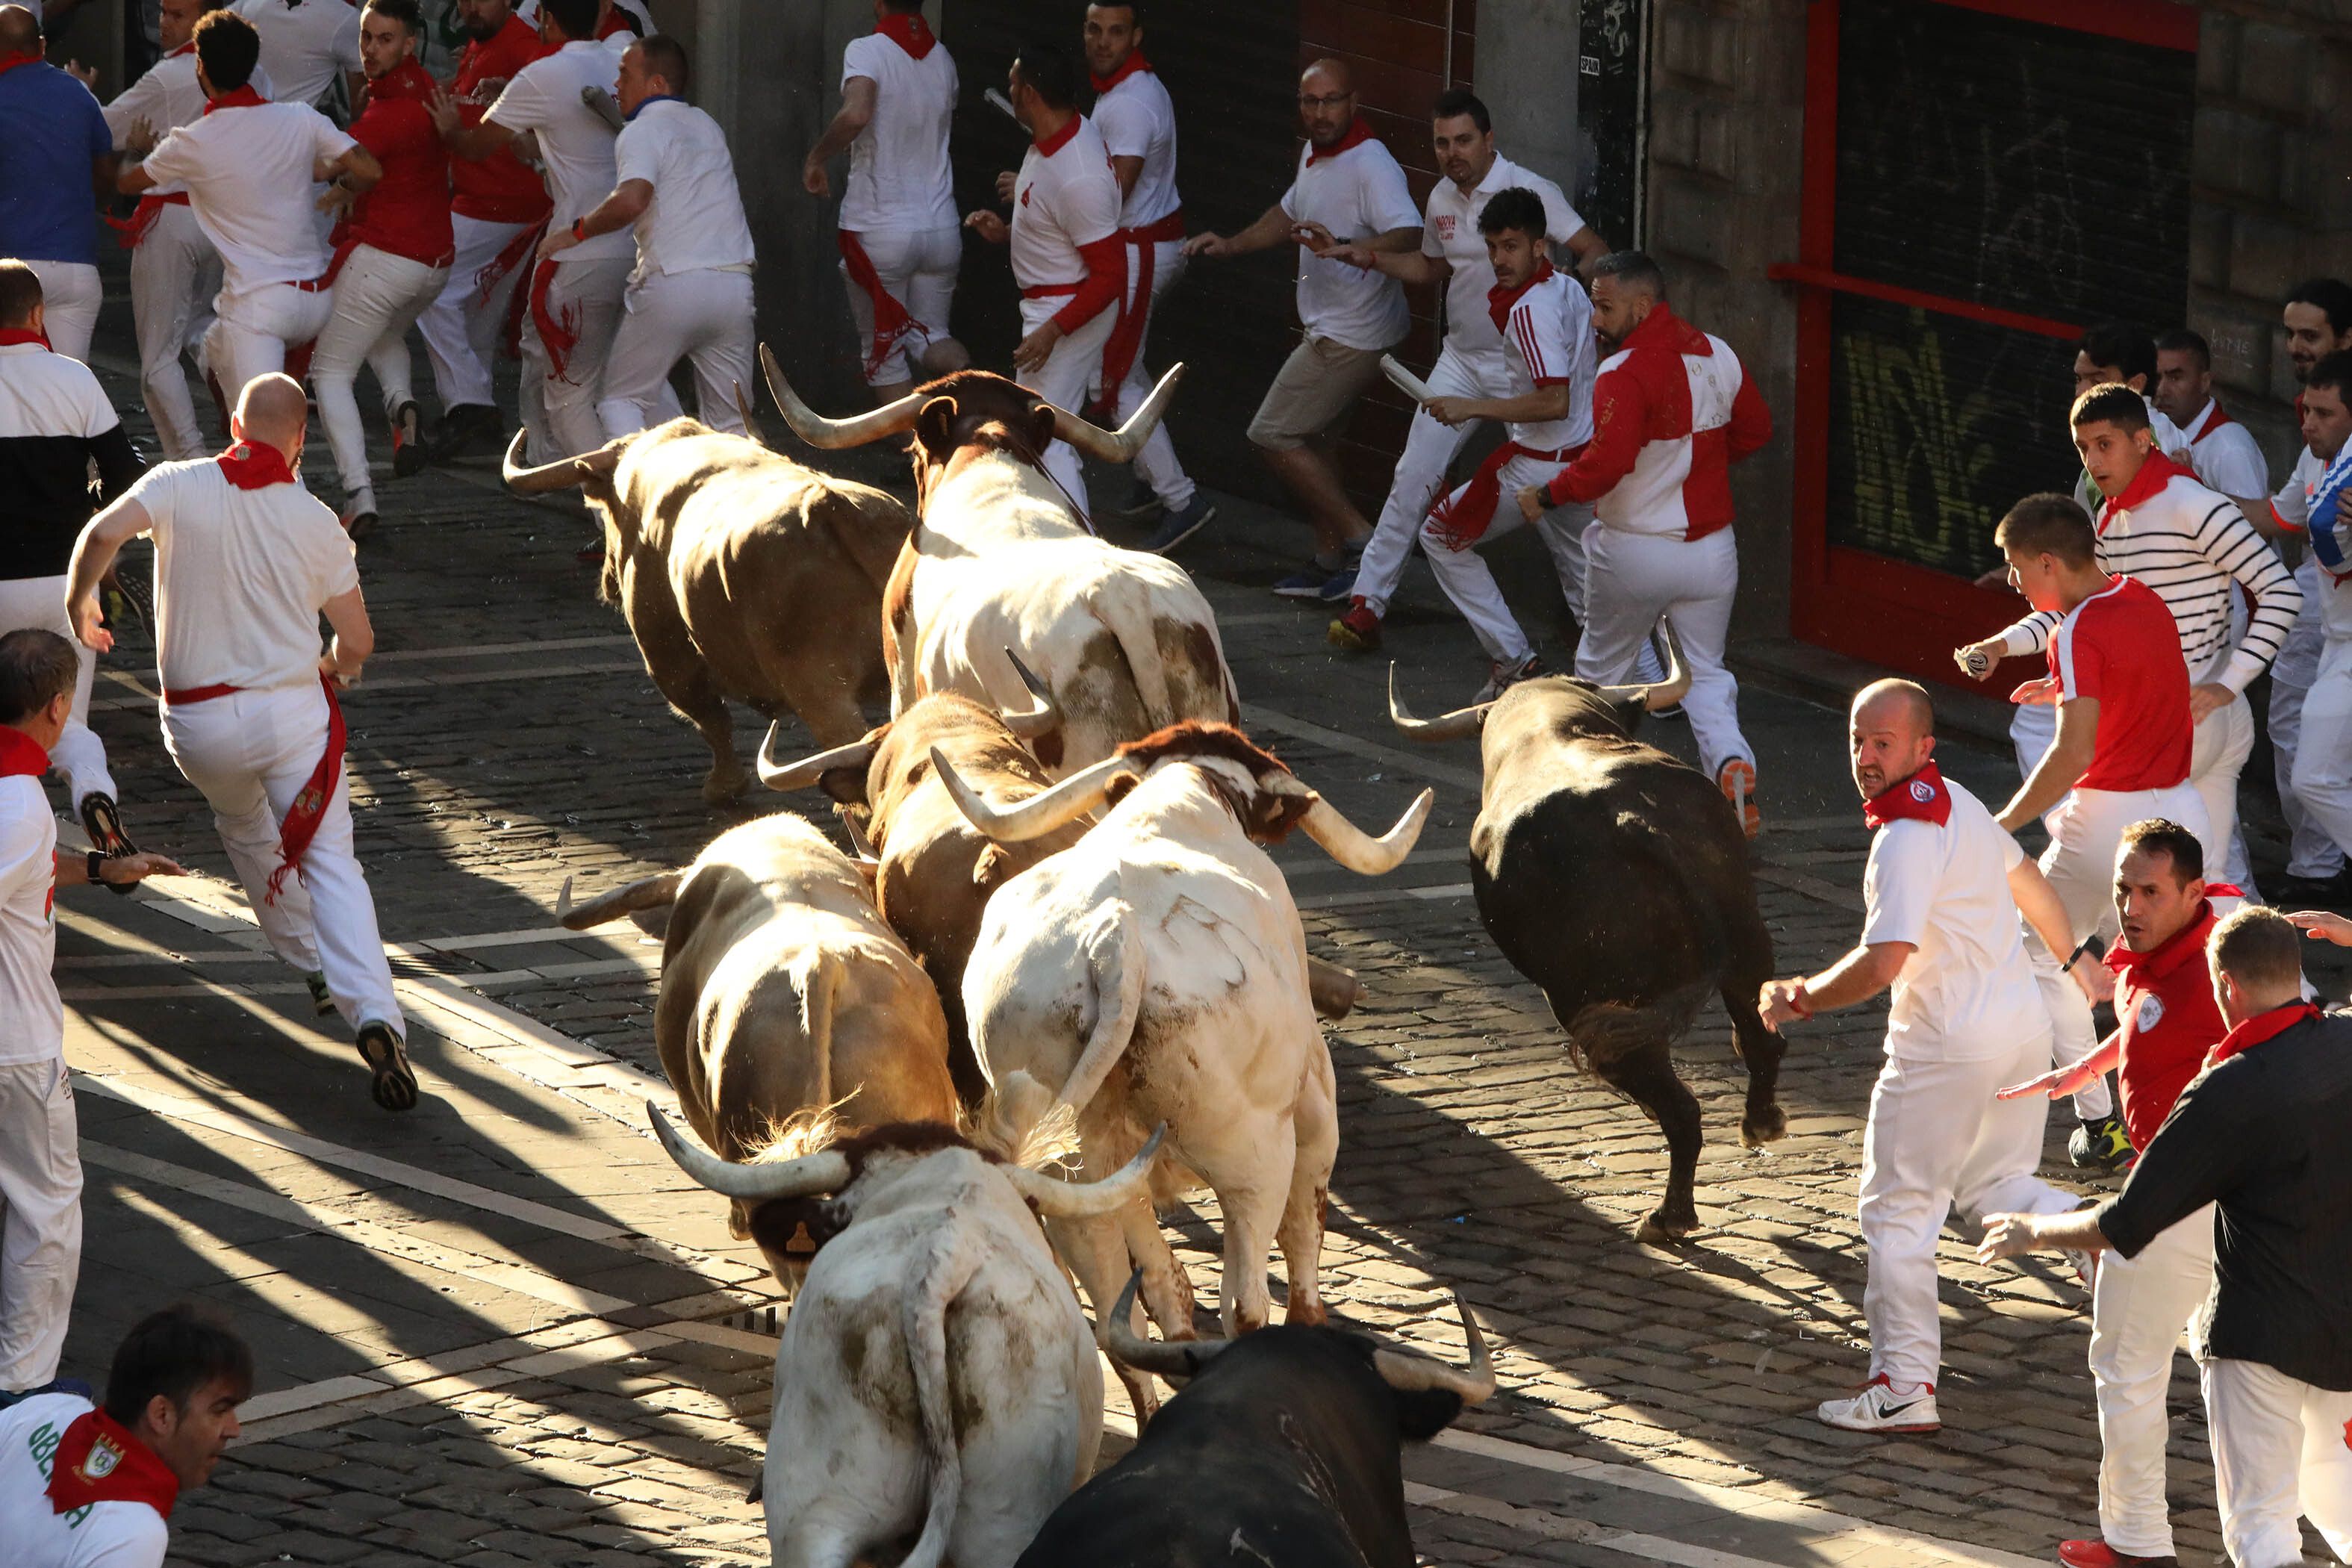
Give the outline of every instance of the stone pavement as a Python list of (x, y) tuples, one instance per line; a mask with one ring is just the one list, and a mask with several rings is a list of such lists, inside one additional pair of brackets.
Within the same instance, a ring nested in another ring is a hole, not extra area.
[[(377, 1113), (346, 1038), (310, 1017), (302, 984), (263, 949), (199, 800), (163, 754), (138, 639), (106, 666), (94, 722), (111, 746), (131, 831), (195, 870), (124, 900), (78, 890), (60, 900), (60, 963), (89, 1175), (86, 1258), (67, 1370), (95, 1378), (128, 1322), (179, 1295), (219, 1302), (254, 1340), (262, 1366), (245, 1444), (175, 1518), (174, 1556), (191, 1563), (764, 1562), (761, 1511), (742, 1500), (763, 1445), (776, 1294), (753, 1255), (646, 1136), (644, 1101), (671, 1103), (650, 1040), (659, 950), (626, 925), (575, 935), (550, 914), (567, 878), (585, 891), (681, 862), (744, 814), (791, 806), (829, 820), (816, 796), (703, 807), (701, 742), (663, 708), (576, 551), (591, 533), (573, 506), (507, 499), (486, 464), (394, 482), (361, 561), (383, 650), (347, 702), (359, 849), (374, 882), (426, 1100), (409, 1117)], [(1494, 952), (1469, 902), (1465, 848), (1478, 779), (1474, 748), (1415, 749), (1385, 722), (1385, 663), (1334, 657), (1312, 612), (1263, 594), (1303, 531), (1262, 509), (1234, 505), (1187, 561), (1216, 607), (1255, 732), (1359, 821), (1386, 823), (1425, 784), (1439, 801), (1419, 850), (1390, 879), (1353, 879), (1301, 839), (1278, 850), (1317, 948), (1363, 975), (1363, 1005), (1330, 1035), (1344, 1104), (1325, 1286), (1343, 1319), (1459, 1357), (1448, 1291), (1464, 1293), (1496, 1342), (1504, 1394), (1409, 1463), (1418, 1543), (1432, 1563), (1751, 1564), (2044, 1561), (2055, 1539), (2093, 1530), (2096, 1449), (2083, 1295), (2057, 1266), (1978, 1268), (1957, 1234), (1946, 1243), (1944, 1432), (1932, 1439), (1867, 1439), (1819, 1426), (1810, 1407), (1864, 1373), (1853, 1186), (1881, 1012), (1823, 1018), (1796, 1035), (1783, 1083), (1791, 1135), (1766, 1152), (1738, 1146), (1739, 1075), (1719, 1011), (1704, 1017), (1678, 1056), (1707, 1117), (1699, 1237), (1671, 1249), (1631, 1240), (1664, 1175), (1664, 1148), (1648, 1123), (1572, 1067), (1540, 997)], [(1853, 939), (1865, 835), (1843, 770), (1842, 715), (1814, 700), (1750, 686), (1744, 714), (1763, 754), (1762, 897), (1787, 972), (1822, 963)], [(1418, 707), (1458, 701), (1484, 673), (1417, 567), (1391, 637)], [(2174, 1388), (2173, 1496), (2186, 1556), (2218, 1553), (2202, 1417), (2185, 1358)], [(1173, 1226), (1205, 1306), (1216, 1298), (1214, 1207), (1204, 1195)], [(1514, 539), (1503, 573), (1559, 656), (1541, 561)], [(1990, 795), (2013, 777), (2006, 753), (1951, 743), (1946, 769)], [(121, 331), (99, 354), (109, 392), (146, 436)], [(1656, 738), (1689, 755), (1687, 728), (1666, 722)], [(320, 441), (309, 479), (332, 495)], [(2069, 1180), (2054, 1126), (2049, 1174)]]

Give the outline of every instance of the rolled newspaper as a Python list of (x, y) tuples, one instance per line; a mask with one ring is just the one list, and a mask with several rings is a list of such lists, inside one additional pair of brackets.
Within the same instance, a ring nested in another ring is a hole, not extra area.
[(1001, 89), (992, 87), (986, 89), (984, 93), (985, 100), (1007, 117), (1018, 122), (1018, 114), (1010, 100)]
[(1963, 673), (1973, 679), (1982, 679), (1991, 669), (1993, 661), (1988, 654), (1974, 646), (1955, 650), (1955, 660)]
[(1391, 355), (1382, 354), (1379, 366), (1391, 382), (1418, 404), (1426, 404), (1438, 396), (1426, 384), (1414, 375)]
[(582, 88), (580, 95), (583, 104), (603, 120), (617, 133), (628, 122), (613, 95), (603, 88), (591, 85)]

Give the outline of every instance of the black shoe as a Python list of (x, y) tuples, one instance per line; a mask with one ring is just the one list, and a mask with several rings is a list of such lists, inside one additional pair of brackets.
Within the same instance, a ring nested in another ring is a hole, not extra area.
[(421, 431), (421, 416), (416, 402), (411, 400), (403, 404), (394, 418), (393, 426), (394, 457), (393, 468), (395, 478), (408, 478), (422, 470), (427, 460)]
[(1125, 523), (1140, 523), (1164, 509), (1163, 503), (1149, 485), (1139, 478), (1133, 484), (1126, 501), (1108, 514), (1111, 520)]
[(504, 424), (496, 406), (486, 405), (457, 405), (447, 409), (433, 435), (423, 444), (424, 461), (436, 465), (445, 464), (474, 449), (487, 437), (493, 445)]
[(2131, 1162), (2137, 1156), (2118, 1115), (2111, 1113), (2102, 1118), (2084, 1121), (2070, 1138), (2068, 1147), (2070, 1163), (2078, 1169), (2112, 1172)]
[(2337, 909), (2352, 907), (2352, 867), (2330, 878), (2319, 879), (2284, 876), (2269, 886), (2268, 892), (2272, 901), (2280, 908), (2311, 908)]
[(414, 1109), (418, 1100), (417, 1081), (399, 1037), (383, 1022), (371, 1022), (361, 1026), (356, 1037), (356, 1048), (372, 1073), (371, 1096), (382, 1109), (396, 1112)]
[[(137, 847), (122, 830), (116, 801), (102, 792), (93, 791), (83, 798), (79, 807), (79, 815), (93, 848), (105, 858), (112, 858), (139, 853)], [(133, 891), (136, 883), (107, 883), (109, 890), (126, 897)]]

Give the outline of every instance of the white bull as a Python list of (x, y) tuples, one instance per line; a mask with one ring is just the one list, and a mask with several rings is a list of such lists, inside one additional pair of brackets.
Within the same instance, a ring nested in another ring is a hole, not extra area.
[(751, 1165), (726, 1163), (690, 1144), (649, 1104), (656, 1130), (672, 1158), (695, 1180), (747, 1205), (806, 1202), (829, 1194), (824, 1241), (793, 1302), (777, 1348), (772, 1412), (761, 1487), (775, 1568), (847, 1568), (921, 1531), (901, 1568), (1008, 1568), (1061, 1500), (1092, 1471), (1101, 1432), (1102, 1383), (1094, 1338), (1035, 1217), (1082, 1218), (1142, 1198), (1158, 1137), (1110, 1179), (1083, 1185), (1054, 1179), (982, 1151), (942, 1123), (899, 1123), (790, 1161)]
[[(1411, 849), (1433, 801), (1425, 791), (1385, 837), (1373, 839), (1230, 726), (1185, 724), (1152, 737), (1028, 800), (998, 807), (970, 787), (937, 751), (933, 763), (968, 818), (992, 837), (1011, 843), (1048, 833), (1115, 798), (1116, 803), (1080, 841), (1004, 883), (989, 904), (963, 979), (966, 1012), (977, 1057), (1012, 1124), (1025, 1125), (1055, 1099), (1077, 1110), (1079, 1140), (1090, 1166), (1126, 1160), (1155, 1121), (1167, 1125), (1171, 1162), (1156, 1184), (1165, 1199), (1194, 1174), (1216, 1193), (1223, 1215), (1222, 1317), (1228, 1334), (1263, 1327), (1269, 1315), (1268, 1243), (1279, 1244), (1288, 1273), (1287, 1321), (1313, 1324), (1324, 1317), (1317, 1281), (1325, 1204), (1339, 1139), (1332, 1064), (1308, 995), (1307, 956), (1298, 915), (1284, 879), (1260, 846), (1298, 826), (1344, 867), (1370, 876), (1391, 870)], [(1051, 1226), (1056, 1246), (1105, 1321), (1132, 1263), (1143, 1268), (1145, 1303), (1167, 1337), (1192, 1336), (1192, 1291), (1141, 1196), (1111, 1217)], [(1150, 1407), (1148, 1380), (1129, 1380), (1139, 1411)]]

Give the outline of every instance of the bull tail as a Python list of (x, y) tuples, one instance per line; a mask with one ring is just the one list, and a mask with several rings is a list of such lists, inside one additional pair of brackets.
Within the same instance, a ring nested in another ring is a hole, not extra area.
[(684, 872), (673, 870), (635, 881), (587, 903), (576, 906), (571, 903), (571, 881), (568, 878), (559, 897), (557, 917), (563, 927), (579, 931), (647, 910), (666, 907), (674, 902), (684, 879)]
[(791, 977), (801, 1004), (801, 1026), (803, 1037), (809, 1042), (814, 1065), (814, 1107), (831, 1107), (834, 1103), (831, 1051), (831, 1035), (843, 970), (839, 958), (828, 952), (818, 950), (795, 967)]
[(922, 1531), (901, 1568), (940, 1568), (945, 1559), (960, 1498), (961, 1477), (960, 1444), (954, 1424), (946, 1340), (947, 1314), (976, 1269), (976, 1262), (950, 1239), (933, 1254), (904, 1303), (903, 1327), (917, 1404), (931, 1468), (928, 1509)]
[(1096, 616), (1119, 647), (1128, 664), (1141, 707), (1147, 734), (1177, 722), (1185, 716), (1177, 711), (1165, 663), (1160, 652), (1148, 597), (1130, 584), (1113, 584), (1097, 602)]
[(1097, 1018), (1061, 1092), (1062, 1102), (1081, 1112), (1090, 1103), (1126, 1049), (1139, 1018), (1144, 982), (1143, 965), (1131, 940), (1129, 918), (1124, 906), (1115, 906), (1111, 919), (1097, 931), (1088, 948), (1095, 985)]

